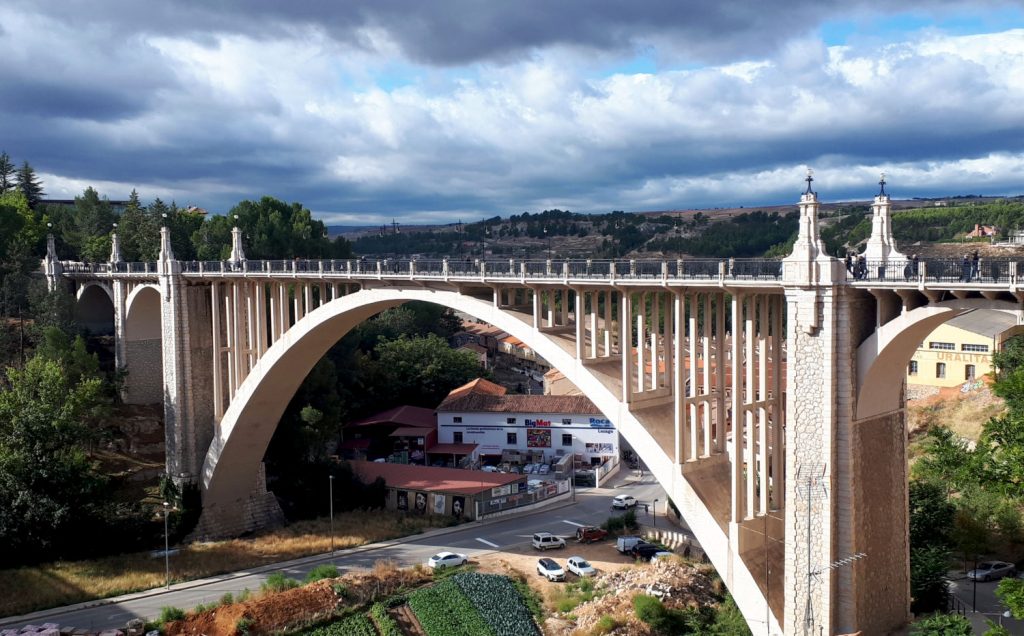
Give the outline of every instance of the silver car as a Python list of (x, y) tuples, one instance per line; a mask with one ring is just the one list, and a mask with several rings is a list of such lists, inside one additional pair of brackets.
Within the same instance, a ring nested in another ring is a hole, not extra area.
[(986, 561), (977, 564), (975, 568), (967, 573), (967, 577), (972, 580), (983, 581), (997, 580), (1007, 576), (1012, 577), (1017, 573), (1014, 564), (1001, 561)]

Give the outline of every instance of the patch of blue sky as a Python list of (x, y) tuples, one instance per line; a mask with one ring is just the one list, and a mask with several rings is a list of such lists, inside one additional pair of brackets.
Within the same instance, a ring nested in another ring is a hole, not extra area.
[(908, 12), (866, 16), (854, 19), (825, 21), (819, 28), (819, 33), (825, 44), (831, 46), (848, 44), (852, 40), (862, 38), (880, 39), (886, 41), (904, 40), (909, 34), (927, 29), (941, 31), (950, 35), (971, 35), (995, 32), (1024, 27), (1024, 7), (1005, 5), (988, 9), (974, 8), (970, 11), (960, 10), (949, 10), (936, 13)]

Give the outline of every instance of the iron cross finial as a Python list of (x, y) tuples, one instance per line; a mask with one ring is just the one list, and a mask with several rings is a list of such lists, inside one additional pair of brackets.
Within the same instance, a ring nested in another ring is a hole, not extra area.
[(814, 194), (812, 190), (813, 174), (813, 170), (808, 167), (807, 170), (807, 175), (805, 180), (807, 183), (807, 188), (804, 194)]
[(880, 187), (880, 191), (879, 196), (886, 196), (885, 192), (884, 187), (886, 183), (885, 174), (883, 171), (880, 176), (880, 182), (879, 180)]

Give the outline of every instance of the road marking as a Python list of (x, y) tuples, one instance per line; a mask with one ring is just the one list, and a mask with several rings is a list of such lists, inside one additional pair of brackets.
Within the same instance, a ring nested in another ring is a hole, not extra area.
[(567, 520), (563, 520), (563, 524), (564, 523), (578, 527), (586, 527), (585, 524), (582, 524), (575, 522)]
[(501, 547), (497, 544), (482, 538), (476, 538), (475, 540), (482, 543), (495, 548)]

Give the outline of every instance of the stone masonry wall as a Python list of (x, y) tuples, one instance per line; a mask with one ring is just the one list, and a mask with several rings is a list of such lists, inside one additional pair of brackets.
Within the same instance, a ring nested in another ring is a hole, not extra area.
[(128, 374), (125, 380), (125, 402), (129, 404), (160, 404), (163, 400), (162, 344), (160, 339), (127, 341), (123, 343), (126, 358)]

